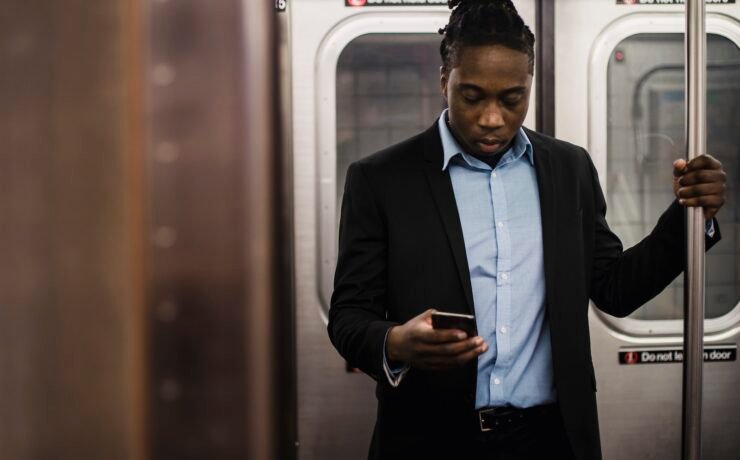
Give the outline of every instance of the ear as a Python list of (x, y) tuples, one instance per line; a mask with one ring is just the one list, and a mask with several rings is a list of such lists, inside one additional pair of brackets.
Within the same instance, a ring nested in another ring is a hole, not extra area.
[(449, 80), (449, 76), (447, 72), (445, 72), (444, 67), (440, 65), (440, 87), (442, 94), (442, 95), (446, 102), (448, 98), (447, 96), (448, 84)]

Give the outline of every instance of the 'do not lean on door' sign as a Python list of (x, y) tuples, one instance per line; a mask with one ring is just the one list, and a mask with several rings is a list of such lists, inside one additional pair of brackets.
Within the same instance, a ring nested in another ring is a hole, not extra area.
[[(647, 364), (656, 364), (679, 363), (683, 362), (683, 348), (645, 348), (641, 349), (631, 348), (624, 348), (619, 351), (619, 363), (622, 365)], [(737, 345), (720, 345), (704, 348), (704, 362), (725, 362), (736, 361), (737, 357)]]
[[(685, 2), (685, 0), (616, 0), (616, 4), (623, 5), (683, 5)], [(705, 4), (734, 4), (736, 0), (705, 0)]]
[[(363, 7), (380, 6), (384, 7), (395, 6), (425, 6), (436, 5), (447, 6), (447, 0), (344, 0), (347, 7)], [(617, 5), (683, 5), (686, 0), (615, 0)], [(708, 4), (734, 4), (737, 0), (704, 0)]]
[(352, 7), (362, 7), (381, 6), (385, 7), (392, 6), (428, 6), (432, 5), (437, 6), (447, 6), (447, 0), (345, 0), (345, 6)]

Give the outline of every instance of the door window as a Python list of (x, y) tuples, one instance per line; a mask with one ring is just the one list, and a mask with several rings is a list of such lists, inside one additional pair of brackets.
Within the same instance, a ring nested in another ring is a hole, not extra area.
[(439, 75), (440, 59), (439, 54), (440, 34), (422, 34), (367, 34), (354, 39), (342, 52), (338, 59), (336, 79), (336, 174), (337, 212), (340, 207), (347, 167), (353, 162), (414, 135), (428, 128), (444, 109), (444, 100), (441, 95)]
[[(653, 228), (661, 214), (674, 198), (671, 187), (673, 159), (685, 157), (684, 108), (684, 54), (683, 33), (636, 34), (623, 40), (613, 51), (608, 64), (607, 91), (607, 196), (609, 224), (627, 248), (636, 244)], [(707, 46), (707, 132), (708, 152), (722, 162), (728, 174), (727, 202), (717, 216), (722, 232), (722, 240), (706, 255), (706, 318), (716, 318), (734, 310), (740, 298), (740, 216), (738, 209), (740, 166), (740, 90), (740, 50), (735, 43), (720, 35), (709, 35)], [(683, 277), (679, 276), (671, 285), (647, 305), (635, 312), (631, 318), (643, 320), (675, 320), (683, 317)]]

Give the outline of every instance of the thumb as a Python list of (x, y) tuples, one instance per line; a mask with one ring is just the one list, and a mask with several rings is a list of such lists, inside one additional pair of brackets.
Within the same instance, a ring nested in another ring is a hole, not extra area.
[(426, 311), (420, 315), (413, 319), (416, 321), (421, 321), (422, 324), (426, 324), (427, 326), (432, 327), (432, 313), (436, 313), (438, 311), (433, 308), (430, 308), (430, 309)]
[(685, 159), (678, 159), (673, 162), (673, 174), (674, 178), (677, 178), (685, 174), (687, 167), (687, 163)]

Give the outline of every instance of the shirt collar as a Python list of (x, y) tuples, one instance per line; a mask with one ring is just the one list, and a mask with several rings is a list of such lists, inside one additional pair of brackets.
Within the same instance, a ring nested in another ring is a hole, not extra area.
[[(439, 118), (438, 125), (442, 143), (443, 151), (443, 161), (442, 170), (446, 169), (453, 158), (459, 155), (471, 166), (476, 166), (472, 163), (481, 163), (462, 149), (459, 144), (450, 131), (446, 122), (448, 109), (445, 109)], [(523, 128), (519, 128), (512, 145), (508, 151), (502, 156), (502, 163), (507, 157), (512, 159), (506, 162), (517, 160), (526, 154), (527, 158), (531, 165), (534, 165), (533, 156), (533, 147)]]

